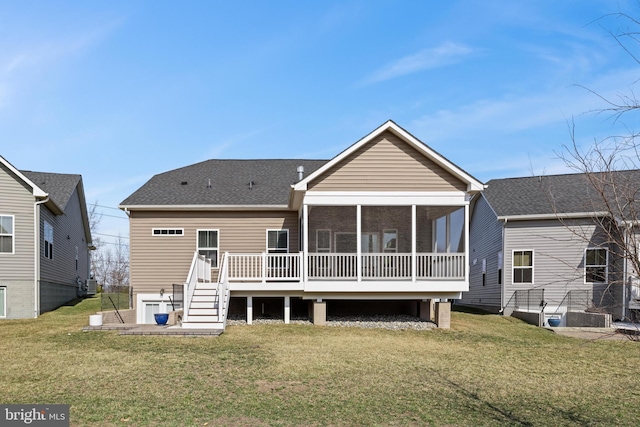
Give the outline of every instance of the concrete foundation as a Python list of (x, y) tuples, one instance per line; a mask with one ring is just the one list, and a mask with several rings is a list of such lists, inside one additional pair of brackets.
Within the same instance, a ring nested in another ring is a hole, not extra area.
[(435, 302), (435, 315), (437, 327), (443, 329), (450, 329), (451, 307), (451, 302)]
[(421, 320), (430, 321), (435, 321), (435, 313), (434, 300), (430, 299), (426, 301), (419, 301), (419, 316)]
[(575, 312), (569, 312), (565, 313), (566, 327), (584, 327), (607, 328), (611, 327), (612, 319), (611, 314), (599, 313)]
[(512, 311), (511, 316), (519, 319), (525, 322), (539, 327), (543, 327), (544, 323), (544, 313), (539, 312)]
[(314, 300), (312, 310), (312, 320), (314, 325), (325, 326), (327, 321), (327, 317), (326, 313), (327, 313), (326, 301), (319, 302)]

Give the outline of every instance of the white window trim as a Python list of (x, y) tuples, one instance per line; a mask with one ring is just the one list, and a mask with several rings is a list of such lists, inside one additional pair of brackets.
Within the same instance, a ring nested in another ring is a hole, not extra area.
[[(46, 220), (44, 220), (43, 232), (44, 252), (43, 254), (45, 259), (52, 260), (54, 259), (53, 251), (54, 247), (55, 235), (55, 229), (53, 225)], [(51, 227), (51, 241), (49, 242), (47, 239), (47, 226)], [(47, 247), (49, 254), (47, 257)], [(48, 245), (50, 244), (50, 248)]]
[[(289, 229), (267, 229), (265, 235), (266, 253), (270, 253), (271, 250), (275, 251), (272, 253), (289, 253), (290, 246), (289, 245), (290, 234), (289, 233)], [(282, 232), (282, 231), (286, 232), (287, 236), (286, 242), (287, 242), (286, 252), (281, 252), (283, 248), (270, 248), (269, 245), (269, 232)]]
[(382, 242), (380, 240), (380, 233), (376, 232), (362, 232), (360, 241), (361, 241), (361, 246), (362, 244), (364, 239), (362, 237), (367, 236), (375, 237), (376, 240), (377, 238), (377, 247), (373, 249), (375, 250), (371, 252), (369, 252), (364, 250), (364, 247), (361, 247), (361, 253), (366, 254), (373, 254), (382, 253), (381, 250), (381, 246)]
[[(511, 283), (514, 285), (533, 285), (535, 282), (535, 251), (532, 249), (512, 249), (511, 268)], [(515, 252), (531, 252), (531, 267), (518, 267), (514, 266)], [(525, 268), (531, 268), (532, 274), (531, 282), (514, 282), (514, 275), (513, 273), (516, 268), (524, 269)]]
[(7, 316), (7, 309), (6, 305), (7, 299), (7, 290), (6, 286), (0, 286), (0, 292), (4, 293), (3, 294), (3, 298), (2, 299), (3, 303), (2, 310), (3, 315), (0, 315), (0, 318), (6, 318)]
[[(215, 250), (217, 255), (215, 261), (212, 258), (212, 268), (216, 268), (219, 266), (220, 250), (220, 229), (206, 228), (208, 229), (196, 229), (196, 251), (205, 250), (211, 251)], [(199, 233), (202, 231), (215, 231), (217, 239), (217, 247), (199, 247)]]
[[(584, 281), (584, 284), (607, 284), (609, 276), (608, 266), (609, 256), (609, 252), (607, 248), (589, 247), (591, 248), (585, 248), (584, 255), (584, 273), (583, 277)], [(605, 270), (605, 281), (601, 282), (587, 282), (587, 267), (602, 267), (602, 265), (587, 265), (587, 250), (605, 250), (605, 256), (606, 264), (604, 264)]]
[[(157, 237), (183, 237), (184, 235), (184, 229), (182, 228), (152, 228), (151, 232), (152, 236)], [(163, 233), (156, 233), (156, 231), (160, 231), (161, 232), (163, 230), (167, 230), (167, 233), (161, 234)], [(169, 229), (170, 230), (174, 231), (173, 235), (168, 233)], [(180, 231), (180, 233), (175, 233), (175, 230), (176, 231)]]
[[(332, 237), (331, 229), (316, 229), (316, 252), (319, 253), (331, 253), (332, 245), (333, 238)], [(329, 234), (329, 246), (325, 248), (326, 247), (320, 248), (318, 246), (318, 233), (321, 232), (328, 232)]]
[(16, 232), (15, 215), (7, 214), (0, 214), (0, 217), (11, 217), (12, 219), (12, 233), (10, 234), (1, 234), (4, 236), (11, 236), (12, 238), (12, 251), (10, 252), (0, 252), (0, 256), (3, 255), (11, 255), (15, 254), (16, 242)]

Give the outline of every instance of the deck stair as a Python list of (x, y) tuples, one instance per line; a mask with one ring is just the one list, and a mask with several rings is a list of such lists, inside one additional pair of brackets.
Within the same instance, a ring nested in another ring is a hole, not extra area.
[(188, 329), (220, 329), (224, 330), (226, 325), (226, 314), (229, 302), (229, 293), (223, 275), (225, 263), (225, 258), (223, 257), (220, 277), (215, 281), (211, 281), (211, 265), (210, 260), (204, 260), (196, 253), (190, 274), (185, 285), (185, 294), (186, 296), (182, 327)]

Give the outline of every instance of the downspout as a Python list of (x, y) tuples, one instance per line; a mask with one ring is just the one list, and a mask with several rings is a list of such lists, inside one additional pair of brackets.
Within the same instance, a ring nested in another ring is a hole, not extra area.
[(40, 309), (39, 305), (40, 299), (39, 285), (40, 269), (40, 220), (40, 212), (39, 207), (40, 205), (49, 201), (49, 196), (46, 196), (46, 199), (34, 202), (34, 318), (38, 317)]
[(501, 305), (502, 309), (501, 310), (502, 314), (504, 314), (504, 309), (506, 308), (505, 303), (505, 295), (506, 283), (505, 276), (506, 278), (505, 269), (506, 271), (505, 263), (506, 253), (505, 249), (506, 247), (505, 236), (505, 232), (506, 226), (508, 219), (505, 217), (503, 221), (503, 226), (501, 231), (502, 237), (501, 235), (502, 245), (502, 260), (503, 264), (502, 267), (501, 290)]

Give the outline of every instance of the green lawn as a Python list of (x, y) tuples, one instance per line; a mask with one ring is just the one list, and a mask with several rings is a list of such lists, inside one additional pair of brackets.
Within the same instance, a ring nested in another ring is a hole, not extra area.
[(120, 336), (115, 332), (82, 332), (90, 314), (99, 309), (98, 297), (29, 320), (0, 322), (0, 403), (62, 403), (71, 404), (71, 425), (256, 426), (490, 425), (637, 425), (640, 418), (640, 343), (628, 341), (586, 341), (563, 337), (507, 317), (453, 312), (451, 330), (399, 331), (284, 325), (230, 326), (220, 338), (146, 337)]

